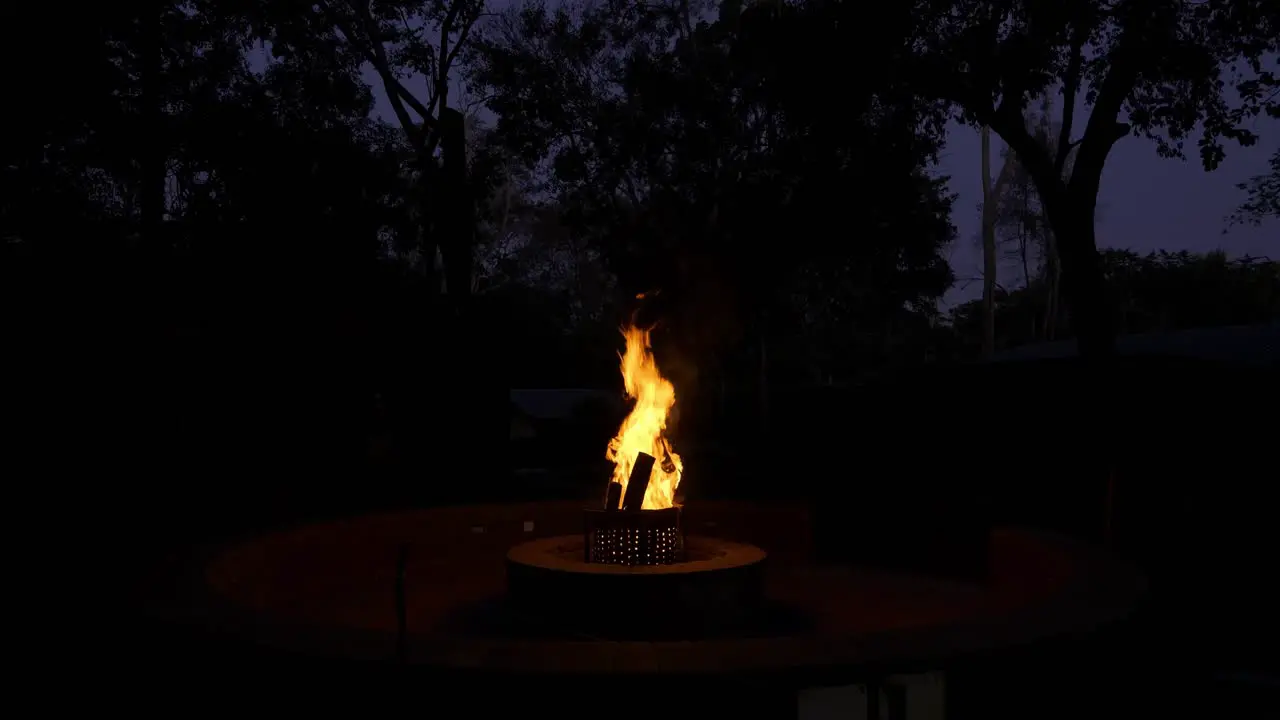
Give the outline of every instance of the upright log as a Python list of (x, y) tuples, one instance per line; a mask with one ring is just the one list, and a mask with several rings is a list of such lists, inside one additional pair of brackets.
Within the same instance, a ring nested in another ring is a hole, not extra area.
[(622, 485), (616, 482), (609, 482), (607, 489), (603, 508), (607, 511), (618, 511), (622, 497)]
[(643, 502), (655, 461), (655, 457), (643, 452), (639, 452), (629, 477), (623, 502), (623, 510), (630, 511), (637, 511), (642, 509)]

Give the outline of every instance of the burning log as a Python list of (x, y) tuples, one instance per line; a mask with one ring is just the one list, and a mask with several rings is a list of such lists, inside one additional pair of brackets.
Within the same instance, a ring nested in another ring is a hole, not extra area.
[(621, 484), (614, 482), (610, 482), (608, 486), (604, 503), (604, 509), (607, 511), (615, 511), (619, 509), (620, 502), (622, 498), (622, 488)]
[(676, 467), (669, 451), (664, 452), (663, 460), (661, 466), (664, 472), (670, 474), (676, 472)]
[(631, 470), (623, 503), (623, 509), (627, 511), (636, 511), (641, 510), (654, 465), (656, 460), (654, 456), (644, 452), (638, 452), (636, 460)]

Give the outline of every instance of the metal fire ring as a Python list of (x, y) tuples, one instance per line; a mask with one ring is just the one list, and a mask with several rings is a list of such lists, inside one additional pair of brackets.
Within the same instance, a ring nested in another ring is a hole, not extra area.
[(593, 563), (632, 566), (667, 565), (685, 560), (685, 540), (680, 506), (663, 509), (634, 511), (589, 509), (584, 510), (583, 561)]

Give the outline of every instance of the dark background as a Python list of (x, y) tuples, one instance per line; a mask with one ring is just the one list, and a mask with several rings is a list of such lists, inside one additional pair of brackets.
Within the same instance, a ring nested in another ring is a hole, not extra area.
[[(833, 553), (912, 563), (952, 538), (1002, 521), (1056, 529), (1112, 546), (1147, 569), (1159, 596), (1152, 634), (1188, 639), (1183, 655), (1216, 666), (1264, 664), (1275, 624), (1266, 621), (1280, 271), (1274, 260), (1246, 255), (1274, 227), (1277, 157), (1265, 141), (1277, 110), (1274, 72), (1278, 18), (1245, 2), (1192, 5), (1132, 0), (1133, 16), (1099, 16), (1097, 2), (1037, 18), (1019, 32), (987, 41), (994, 3), (961, 2), (889, 10), (873, 23), (850, 3), (486, 7), (470, 1), (355, 3), (117, 3), (65, 18), (63, 8), (31, 7), (5, 58), (13, 68), (11, 129), (0, 144), (0, 285), (2, 291), (6, 476), (16, 561), (36, 579), (21, 593), (62, 627), (121, 608), (134, 577), (172, 550), (300, 519), (404, 506), (595, 496), (607, 472), (602, 460), (624, 406), (620, 400), (617, 327), (637, 317), (654, 326), (654, 352), (679, 393), (671, 437), (688, 460), (689, 497), (797, 498), (823, 509), (819, 534)], [(1174, 154), (1205, 136), (1204, 168), (1226, 156), (1257, 169), (1214, 176), (1216, 200), (1169, 193), (1162, 200), (1213, 227), (1214, 241), (1164, 231), (1167, 218), (1146, 225), (1121, 191), (1134, 152)], [(969, 245), (978, 162), (960, 161), (976, 127), (1021, 144), (1017, 154), (993, 152), (991, 174), (1012, 178), (993, 202), (990, 240), (1000, 276), (988, 279), (988, 300), (959, 301), (971, 276), (951, 252)], [(535, 440), (513, 441), (513, 388), (590, 388), (607, 399), (537, 423)], [(1099, 123), (1074, 117), (1072, 178), (1037, 170), (1033, 158), (1057, 159), (1064, 107), (1105, 114), (1107, 98), (1125, 107)], [(1258, 338), (1234, 356), (1204, 361), (1220, 343), (1212, 334), (1181, 344), (1178, 332), (1213, 328), (1254, 328)], [(1131, 84), (1091, 104), (1053, 100), (1110, 72), (1136, 67)], [(1142, 18), (1209, 12), (1181, 37)], [(1257, 228), (1229, 252), (1184, 252), (1216, 245), (1222, 226)], [(1067, 343), (1066, 358), (994, 362), (1052, 342)], [(1072, 71), (1068, 30), (1084, 28), (1097, 40)], [(1242, 54), (1260, 69), (1218, 86), (1228, 60)], [(1094, 162), (1078, 158), (1110, 141), (1116, 121), (1128, 131)], [(442, 35), (460, 51), (440, 70)], [(959, 9), (937, 28), (915, 19)], [(1012, 115), (980, 98), (1016, 98)], [(982, 92), (957, 98), (951, 89), (973, 82)]]

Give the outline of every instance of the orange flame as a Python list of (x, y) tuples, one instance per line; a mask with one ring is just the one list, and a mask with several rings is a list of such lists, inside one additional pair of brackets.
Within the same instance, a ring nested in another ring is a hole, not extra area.
[(635, 400), (635, 405), (608, 446), (606, 458), (616, 463), (611, 481), (621, 484), (624, 498), (630, 474), (639, 451), (649, 454), (656, 458), (641, 509), (660, 509), (673, 507), (683, 467), (681, 458), (674, 452), (664, 434), (669, 413), (675, 403), (675, 393), (672, 383), (661, 375), (650, 347), (649, 331), (632, 326), (621, 330), (627, 342), (625, 352), (621, 357), (621, 368), (626, 394)]

